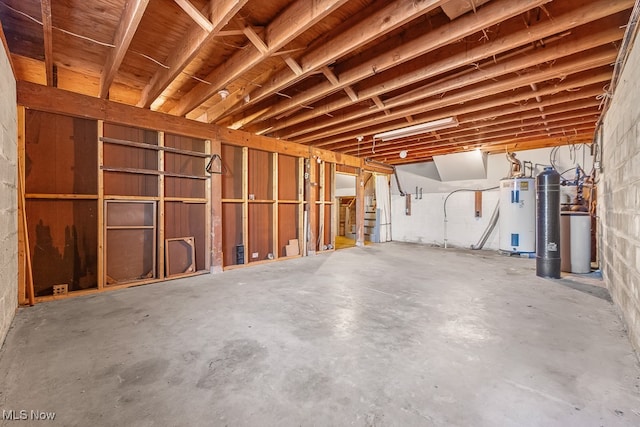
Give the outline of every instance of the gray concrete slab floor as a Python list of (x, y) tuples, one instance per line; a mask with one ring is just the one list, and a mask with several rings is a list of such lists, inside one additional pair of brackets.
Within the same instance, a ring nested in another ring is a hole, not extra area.
[[(574, 279), (548, 280), (535, 277), (535, 260), (500, 256), (496, 252), (432, 248), (422, 245), (387, 243), (185, 279), (42, 304), (19, 311), (0, 354), (0, 406), (7, 425), (45, 425), (32, 419), (32, 411), (56, 413), (52, 425), (77, 426), (275, 426), (416, 426), (421, 425), (490, 426), (640, 426), (640, 368), (617, 312), (601, 287)], [(21, 424), (5, 419), (24, 415), (28, 420)]]

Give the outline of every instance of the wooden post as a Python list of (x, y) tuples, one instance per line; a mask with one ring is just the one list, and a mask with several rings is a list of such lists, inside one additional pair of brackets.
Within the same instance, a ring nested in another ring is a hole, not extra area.
[(330, 242), (333, 248), (335, 248), (337, 231), (338, 229), (340, 208), (337, 200), (336, 199), (335, 192), (336, 184), (335, 186), (336, 178), (336, 166), (334, 162), (331, 166), (330, 182), (331, 188), (330, 192), (331, 208), (331, 216), (332, 220), (331, 227), (331, 235)]
[(279, 208), (278, 199), (279, 201), (278, 162), (278, 153), (272, 153), (272, 198), (274, 201), (272, 205), (272, 237), (272, 248), (271, 252), (276, 260), (280, 256), (279, 246), (279, 225), (278, 220)]
[(363, 169), (359, 167), (358, 172), (356, 180), (356, 203), (355, 201), (356, 209), (356, 246), (364, 246), (365, 237), (364, 234), (365, 205), (364, 195), (365, 193), (364, 189), (365, 181), (365, 174)]
[[(223, 272), (223, 266), (222, 223), (222, 174), (212, 174), (208, 180), (207, 195), (208, 202), (206, 211), (210, 218), (209, 227), (210, 238), (208, 247), (211, 254), (209, 268), (211, 272)], [(216, 154), (221, 155), (221, 142), (218, 140), (208, 140), (207, 149), (208, 154)]]
[(33, 306), (35, 303), (35, 296), (32, 267), (29, 240), (28, 225), (26, 215), (25, 190), (25, 179), (24, 172), (19, 161), (18, 166), (18, 174), (19, 180), (18, 185), (19, 201), (22, 208), (22, 214), (21, 219), (23, 228), (24, 238), (23, 244), (25, 249), (26, 267), (25, 277), (26, 287), (26, 294), (28, 298), (29, 305)]
[(304, 158), (298, 158), (298, 198), (297, 196), (298, 203), (298, 224), (297, 237), (299, 240), (299, 249), (302, 256), (306, 256), (306, 242), (304, 239), (306, 231), (305, 227), (304, 214), (305, 209), (304, 192), (304, 188), (305, 180), (304, 176), (305, 160)]
[(325, 232), (325, 227), (326, 223), (325, 218), (325, 187), (326, 183), (325, 170), (325, 161), (318, 164), (319, 171), (317, 180), (318, 184), (318, 201), (316, 201), (316, 206), (319, 210), (318, 215), (318, 250), (323, 251), (326, 244), (324, 240)]
[(104, 174), (103, 170), (104, 162), (104, 145), (102, 139), (104, 135), (104, 122), (99, 119), (97, 123), (98, 129), (97, 171), (98, 177), (97, 226), (98, 230), (97, 236), (98, 240), (97, 265), (97, 285), (99, 290), (103, 289), (106, 282), (106, 266), (105, 239), (106, 228), (104, 225), (104, 211), (106, 207), (104, 197)]
[[(25, 225), (26, 211), (25, 207), (22, 203), (22, 198), (18, 196), (18, 304), (27, 304), (26, 293), (27, 282), (26, 261), (26, 246), (28, 243), (25, 238)], [(19, 105), (17, 110), (18, 136), (17, 185), (20, 195), (20, 188), (22, 184), (22, 178), (21, 174), (24, 169), (25, 149), (26, 142), (25, 139), (25, 108)]]
[(242, 150), (243, 155), (242, 160), (242, 198), (243, 202), (242, 219), (242, 225), (243, 229), (242, 236), (245, 256), (244, 257), (244, 264), (248, 264), (249, 260), (248, 235), (249, 230), (248, 219), (248, 147), (243, 147)]
[[(161, 279), (165, 279), (165, 199), (165, 177), (162, 173), (158, 176), (158, 194), (159, 198), (158, 205), (158, 226), (157, 230), (158, 238), (158, 255), (157, 253), (158, 265), (157, 278)], [(164, 150), (160, 149), (158, 152), (158, 169), (160, 172), (165, 172), (165, 155)], [(161, 131), (158, 134), (158, 146), (162, 148), (165, 146), (165, 133)]]

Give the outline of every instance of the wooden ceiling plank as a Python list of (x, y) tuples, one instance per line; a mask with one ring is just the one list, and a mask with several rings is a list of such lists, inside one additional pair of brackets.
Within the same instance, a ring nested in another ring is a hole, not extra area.
[(46, 81), (48, 86), (54, 86), (54, 74), (53, 51), (52, 28), (52, 23), (51, 0), (41, 0), (41, 11), (43, 28), (44, 51), (46, 74)]
[(120, 19), (120, 23), (115, 33), (114, 42), (115, 47), (111, 51), (106, 60), (101, 74), (100, 81), (99, 98), (106, 98), (112, 83), (120, 67), (141, 20), (147, 7), (149, 0), (128, 0), (125, 6), (124, 10)]
[(344, 4), (347, 0), (297, 0), (266, 27), (265, 34), (265, 43), (270, 51), (263, 53), (254, 49), (245, 49), (240, 51), (227, 60), (224, 67), (224, 73), (219, 70), (215, 70), (204, 79), (212, 83), (208, 85), (200, 83), (185, 95), (181, 99), (170, 113), (182, 116), (193, 110), (220, 89), (266, 58), (270, 53), (278, 51), (293, 39)]
[[(284, 100), (274, 105), (268, 113), (260, 119), (268, 119), (282, 112), (295, 107), (298, 103), (309, 104), (344, 86), (351, 85), (386, 70), (400, 65), (419, 56), (435, 50), (455, 41), (475, 33), (487, 27), (524, 12), (536, 6), (546, 3), (551, 0), (525, 0), (514, 2), (503, 0), (488, 4), (476, 14), (462, 17), (434, 31), (417, 38), (394, 49), (393, 54), (384, 53), (340, 74), (340, 86), (332, 86), (325, 84), (319, 84), (288, 100)], [(366, 99), (372, 95), (364, 96), (360, 93), (359, 100)], [(503, 44), (502, 51), (512, 48)], [(264, 87), (259, 90), (265, 91)]]
[[(597, 119), (595, 119), (593, 110), (578, 115), (574, 114), (561, 115), (560, 117), (555, 117), (549, 121), (549, 130), (539, 127), (543, 124), (535, 122), (519, 124), (517, 123), (507, 126), (503, 126), (498, 129), (492, 128), (486, 129), (482, 132), (473, 132), (472, 129), (466, 129), (468, 133), (456, 136), (455, 142), (474, 144), (486, 140), (493, 140), (504, 137), (518, 137), (532, 132), (551, 131), (559, 131), (567, 127), (574, 128), (582, 128), (586, 126), (593, 128)], [(440, 139), (448, 142), (440, 142), (433, 144), (426, 140), (419, 141), (415, 140), (411, 141), (385, 143), (384, 145), (377, 142), (375, 148), (376, 154), (395, 153), (404, 150), (413, 150), (417, 148), (436, 148), (445, 147), (452, 144), (450, 137), (444, 136)], [(340, 150), (341, 153), (355, 155), (357, 147)], [(371, 149), (372, 145), (360, 145), (360, 152)]]
[[(517, 148), (518, 152), (527, 149), (542, 148), (546, 146), (552, 146), (582, 143), (591, 143), (593, 139), (594, 127), (582, 129), (572, 135), (566, 135), (558, 133), (551, 136), (543, 137), (536, 135), (516, 139), (512, 138), (504, 138), (484, 144), (462, 142), (435, 149), (426, 148), (421, 150), (412, 150), (409, 154), (408, 158), (413, 160), (413, 162), (421, 161), (425, 161), (435, 155), (444, 155), (459, 152), (470, 151), (478, 145), (483, 152), (496, 153), (505, 152), (505, 146), (514, 146), (512, 150)], [(366, 156), (369, 158), (378, 160), (383, 159), (394, 164), (399, 164), (394, 159), (390, 159), (388, 154), (379, 155), (375, 153)], [(407, 163), (407, 159), (399, 159), (398, 160)]]
[[(303, 76), (307, 75), (321, 69), (350, 51), (356, 49), (419, 16), (443, 4), (447, 0), (425, 0), (418, 2), (411, 0), (398, 0), (379, 10), (339, 35), (312, 50), (302, 57), (300, 61), (304, 72)], [(269, 84), (255, 90), (251, 93), (250, 100), (243, 105), (243, 109), (281, 90), (298, 81), (296, 77), (285, 71), (277, 72), (269, 81)], [(270, 116), (275, 116), (285, 111), (280, 111)]]
[[(294, 138), (289, 135), (282, 137), (286, 139), (294, 140), (298, 142), (305, 142), (340, 132), (354, 127), (361, 127), (366, 123), (381, 123), (381, 121), (388, 121), (411, 114), (420, 113), (423, 108), (433, 109), (464, 102), (520, 87), (527, 86), (533, 82), (539, 82), (568, 75), (604, 65), (615, 59), (616, 53), (614, 47), (586, 56), (582, 56), (577, 59), (561, 64), (557, 63), (545, 70), (532, 72), (503, 80), (486, 84), (479, 87), (460, 91), (450, 94), (446, 97), (430, 101), (417, 107), (413, 106), (398, 109), (385, 118), (379, 117), (361, 121), (356, 124), (349, 124), (341, 126), (337, 123), (341, 117), (333, 118), (325, 121), (320, 125), (313, 126), (326, 130), (309, 134), (306, 130), (312, 130), (312, 125), (304, 130), (306, 136), (299, 138)], [(371, 110), (363, 109), (359, 113), (352, 115), (351, 121), (371, 115)], [(529, 92), (530, 97), (534, 95)]]
[[(461, 129), (456, 129), (452, 132), (447, 132), (440, 135), (442, 139), (454, 141), (466, 136), (492, 131), (497, 126), (501, 126), (500, 130), (507, 129), (516, 129), (520, 127), (524, 124), (530, 126), (536, 123), (532, 118), (536, 117), (534, 109), (530, 106), (529, 110), (518, 111), (519, 114), (506, 115), (504, 120), (494, 120), (488, 121), (479, 126), (475, 126), (469, 125)], [(556, 105), (551, 120), (569, 119), (579, 117), (588, 117), (590, 114), (597, 115), (598, 104), (594, 99), (596, 98), (569, 103), (581, 109), (568, 113), (564, 110), (567, 103), (561, 103)], [(381, 152), (392, 149), (394, 146), (399, 151), (403, 149), (409, 150), (430, 143), (435, 143), (438, 138), (431, 138), (429, 134), (428, 136), (419, 136), (387, 142), (376, 141), (376, 151)], [(360, 151), (370, 149), (373, 144), (370, 140), (357, 145), (354, 143), (337, 144), (324, 148), (345, 153), (354, 153), (359, 149)], [(489, 117), (492, 112), (484, 112)]]
[[(519, 58), (514, 58), (507, 62), (478, 69), (471, 73), (455, 78), (429, 84), (405, 94), (386, 100), (385, 105), (388, 109), (395, 108), (425, 99), (429, 97), (446, 93), (508, 74), (513, 73), (583, 52), (603, 44), (607, 44), (621, 39), (624, 33), (622, 28), (610, 28), (598, 33), (593, 33), (583, 37), (579, 37)], [(376, 113), (368, 108), (362, 108), (347, 114), (342, 114), (331, 119), (315, 125), (316, 129), (323, 127), (329, 127), (333, 128), (340, 123)], [(289, 139), (301, 135), (303, 131), (279, 135), (285, 139)]]
[[(416, 107), (413, 115), (428, 111), (428, 113), (415, 122), (426, 122), (448, 116), (456, 116), (471, 113), (482, 110), (491, 109), (493, 115), (501, 115), (503, 110), (513, 112), (522, 109), (536, 108), (554, 103), (554, 97), (539, 103), (528, 105), (511, 105), (525, 101), (531, 97), (531, 93), (523, 93), (514, 95), (499, 97), (490, 94), (486, 100), (478, 102), (468, 102), (462, 105), (457, 105), (452, 108), (447, 108), (443, 111), (430, 108), (428, 102)], [(398, 125), (387, 125), (381, 124), (379, 119), (371, 119), (355, 130), (351, 129), (340, 134), (332, 135), (323, 140), (313, 139), (314, 145), (320, 147), (332, 146), (343, 141), (351, 141), (358, 135), (362, 134), (362, 128), (366, 128), (371, 134), (395, 129)], [(607, 71), (593, 74), (588, 77), (580, 77), (579, 81), (568, 79), (553, 87), (543, 89), (539, 92), (540, 96), (555, 94), (582, 86), (600, 83), (610, 80), (611, 72)], [(602, 87), (585, 89), (569, 93), (562, 98), (564, 103), (569, 101), (602, 94)]]
[(213, 32), (214, 28), (213, 24), (188, 0), (174, 0), (183, 10), (188, 15), (205, 31), (208, 33)]
[[(454, 114), (460, 119), (462, 124), (483, 120), (495, 121), (497, 117), (510, 116), (538, 110), (538, 104), (519, 104), (526, 97), (522, 95), (497, 99), (493, 99), (468, 106), (458, 110), (459, 114)], [(545, 108), (561, 108), (563, 112), (567, 108), (583, 108), (590, 105), (600, 105), (595, 96), (601, 94), (601, 88), (597, 86), (553, 97), (541, 103)], [(319, 142), (318, 146), (333, 150), (343, 150), (354, 145), (351, 140), (344, 138), (349, 142), (340, 142), (328, 144)], [(596, 85), (608, 80), (609, 73), (594, 76), (589, 80), (589, 84)], [(556, 86), (555, 90), (562, 92), (571, 88), (576, 84), (570, 82)], [(438, 114), (426, 113), (419, 120), (428, 120)], [(449, 137), (455, 137), (456, 129), (452, 128), (446, 131)], [(471, 124), (469, 126), (476, 126)]]
[(149, 108), (153, 103), (175, 79), (182, 71), (197, 55), (201, 48), (209, 42), (240, 10), (249, 0), (217, 0), (211, 2), (211, 21), (213, 28), (209, 33), (197, 25), (193, 25), (168, 56), (167, 61), (168, 68), (159, 68), (143, 91), (141, 98), (137, 105), (140, 107)]
[[(560, 32), (610, 15), (629, 6), (626, 0), (622, 6), (619, 1), (614, 4), (606, 0), (600, 0), (597, 8), (590, 4), (558, 17), (551, 21), (521, 30), (453, 57), (445, 52), (443, 57), (418, 72), (398, 77), (379, 85), (363, 89), (359, 93), (361, 99), (383, 94), (460, 67), (474, 63), (520, 46), (551, 36)], [(322, 105), (278, 123), (273, 126), (272, 132), (325, 115), (352, 104), (347, 100), (339, 100), (328, 104)], [(341, 74), (341, 82), (346, 85), (370, 76), (372, 67), (379, 69), (388, 68), (387, 64), (391, 55), (382, 55)], [(398, 48), (401, 57), (409, 56), (411, 52), (423, 51), (433, 44), (433, 35), (426, 35)], [(449, 38), (450, 34), (456, 35), (464, 29), (472, 26), (474, 22), (464, 22), (462, 27), (455, 21), (443, 28), (444, 34), (448, 42), (454, 40)], [(498, 1), (478, 11), (480, 18), (489, 19), (497, 13), (489, 7), (501, 5)], [(317, 97), (324, 89), (309, 88), (305, 93), (304, 101), (308, 103), (307, 96)], [(298, 99), (294, 98), (286, 101), (286, 105), (280, 108), (276, 105), (272, 111), (290, 108)], [(492, 14), (486, 17), (480, 13), (488, 9)], [(514, 5), (521, 2), (510, 2)], [(477, 23), (472, 29), (477, 29)]]

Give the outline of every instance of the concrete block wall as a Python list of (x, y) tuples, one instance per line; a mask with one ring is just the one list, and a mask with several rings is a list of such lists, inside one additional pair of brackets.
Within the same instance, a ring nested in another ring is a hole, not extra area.
[(17, 306), (18, 273), (17, 246), (17, 132), (16, 83), (5, 51), (0, 43), (0, 346), (1, 346), (15, 314)]
[(622, 72), (610, 105), (603, 122), (602, 135), (602, 171), (599, 187), (598, 207), (601, 227), (600, 231), (602, 268), (604, 279), (614, 301), (620, 308), (628, 329), (630, 338), (636, 351), (640, 354), (640, 141), (640, 104), (638, 100), (640, 96), (640, 46), (636, 38), (635, 45), (629, 56)]

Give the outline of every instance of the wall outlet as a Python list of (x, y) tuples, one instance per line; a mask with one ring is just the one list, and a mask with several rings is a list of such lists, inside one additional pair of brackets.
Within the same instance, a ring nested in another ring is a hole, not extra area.
[(253, 254), (252, 252), (252, 259), (256, 259), (259, 258), (259, 254), (258, 252), (254, 252)]

